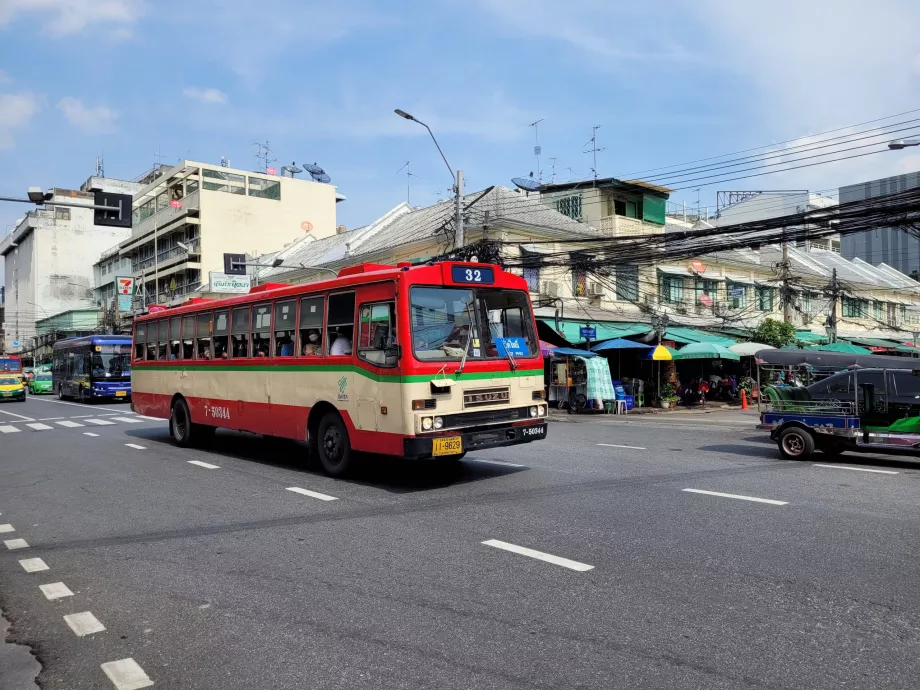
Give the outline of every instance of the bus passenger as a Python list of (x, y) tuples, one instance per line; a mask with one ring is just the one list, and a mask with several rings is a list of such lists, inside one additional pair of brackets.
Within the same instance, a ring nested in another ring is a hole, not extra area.
[(322, 344), (320, 338), (320, 332), (316, 329), (310, 329), (307, 334), (307, 342), (304, 344), (302, 354), (304, 356), (318, 356), (321, 354)]
[(346, 336), (344, 334), (338, 333), (335, 340), (333, 342), (329, 353), (331, 356), (344, 355), (348, 355), (352, 354), (352, 344), (350, 339)]

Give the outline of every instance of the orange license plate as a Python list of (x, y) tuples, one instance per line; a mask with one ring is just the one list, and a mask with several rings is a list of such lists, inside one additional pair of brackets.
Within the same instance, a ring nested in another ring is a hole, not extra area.
[(458, 436), (452, 436), (433, 439), (433, 445), (432, 456), (442, 456), (457, 455), (463, 452), (462, 447), (462, 437)]

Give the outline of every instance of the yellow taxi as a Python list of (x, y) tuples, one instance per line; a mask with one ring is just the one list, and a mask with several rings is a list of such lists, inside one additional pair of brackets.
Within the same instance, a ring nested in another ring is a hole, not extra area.
[(17, 376), (0, 375), (0, 401), (13, 400), (22, 401), (26, 401), (26, 393), (25, 388), (21, 380)]

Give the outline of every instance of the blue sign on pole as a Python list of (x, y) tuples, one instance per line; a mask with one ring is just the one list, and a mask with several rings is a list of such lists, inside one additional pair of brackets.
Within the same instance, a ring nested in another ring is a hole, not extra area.
[(728, 291), (729, 296), (734, 297), (744, 297), (744, 288), (738, 287), (740, 288), (733, 288)]
[(581, 339), (592, 340), (596, 339), (596, 328), (592, 326), (581, 326), (579, 330), (580, 336)]

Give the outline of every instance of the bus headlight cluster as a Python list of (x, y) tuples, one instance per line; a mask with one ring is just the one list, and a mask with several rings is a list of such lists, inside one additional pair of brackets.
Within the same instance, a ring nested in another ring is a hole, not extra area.
[(444, 423), (442, 417), (435, 417), (434, 420), (434, 428), (436, 429), (440, 429), (442, 428)]
[(529, 412), (530, 412), (530, 416), (534, 418), (538, 416), (539, 412), (538, 407), (536, 406), (531, 406)]
[(422, 429), (426, 431), (431, 430), (433, 426), (433, 421), (431, 417), (423, 417), (421, 423)]
[(540, 405), (538, 409), (539, 413), (539, 416), (545, 416), (547, 412), (547, 409), (545, 405)]

